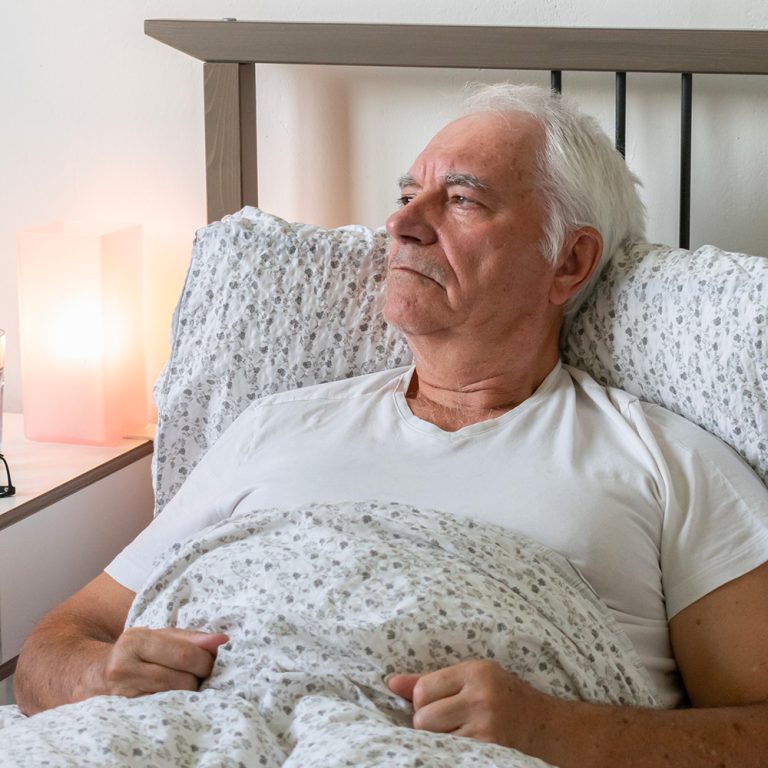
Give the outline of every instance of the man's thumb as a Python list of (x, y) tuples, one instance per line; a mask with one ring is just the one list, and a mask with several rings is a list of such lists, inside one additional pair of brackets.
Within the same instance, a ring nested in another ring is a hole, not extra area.
[(229, 636), (223, 633), (209, 634), (200, 632), (193, 635), (189, 638), (192, 643), (208, 651), (212, 656), (216, 656), (218, 648), (229, 640)]

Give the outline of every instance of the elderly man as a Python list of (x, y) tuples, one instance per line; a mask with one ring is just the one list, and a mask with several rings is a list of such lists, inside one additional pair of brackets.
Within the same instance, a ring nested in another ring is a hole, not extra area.
[(122, 629), (130, 604), (156, 556), (171, 543), (231, 514), (235, 506), (280, 507), (310, 502), (373, 498), (411, 503), (506, 526), (563, 553), (579, 568), (627, 632), (656, 684), (666, 710), (646, 710), (561, 700), (537, 691), (493, 662), (473, 660), (422, 675), (393, 675), (390, 690), (414, 703), (414, 728), (457, 734), (506, 745), (561, 766), (759, 766), (768, 754), (768, 492), (722, 444), (677, 417), (598, 384), (559, 362), (558, 343), (565, 311), (577, 304), (602, 265), (624, 239), (641, 236), (643, 217), (633, 178), (594, 123), (542, 90), (504, 86), (483, 92), (470, 113), (439, 131), (401, 181), (401, 207), (387, 222), (392, 239), (385, 313), (407, 336), (416, 366), (264, 398), (249, 409), (212, 448), (168, 507), (97, 579), (43, 620), (24, 647), (17, 670), (16, 695), (26, 713), (104, 693), (134, 696), (170, 689), (195, 689), (209, 673), (218, 647), (227, 637), (172, 629)]

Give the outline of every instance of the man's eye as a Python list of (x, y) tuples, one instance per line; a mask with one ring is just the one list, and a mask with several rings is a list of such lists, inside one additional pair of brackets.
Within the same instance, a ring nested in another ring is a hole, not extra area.
[(399, 207), (403, 207), (411, 202), (414, 196), (415, 195), (409, 194), (407, 195), (403, 195), (397, 198), (396, 202)]
[(454, 195), (450, 198), (452, 202), (460, 206), (468, 206), (475, 205), (476, 201), (462, 195)]

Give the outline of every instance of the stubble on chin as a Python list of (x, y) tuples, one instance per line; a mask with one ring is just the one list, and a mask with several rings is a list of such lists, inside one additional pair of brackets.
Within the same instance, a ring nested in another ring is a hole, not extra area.
[(392, 252), (388, 261), (388, 278), (397, 273), (404, 272), (429, 279), (441, 287), (445, 287), (449, 276), (447, 267), (432, 255), (418, 248), (401, 246)]

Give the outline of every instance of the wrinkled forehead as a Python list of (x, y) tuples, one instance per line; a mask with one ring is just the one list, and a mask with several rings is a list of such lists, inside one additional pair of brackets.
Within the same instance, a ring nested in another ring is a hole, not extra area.
[(484, 112), (464, 116), (448, 124), (435, 135), (415, 161), (413, 168), (418, 172), (420, 168), (427, 171), (433, 166), (439, 166), (443, 173), (458, 169), (481, 176), (488, 175), (500, 178), (509, 176), (519, 180), (535, 171), (539, 154), (543, 148), (545, 135), (543, 126), (534, 116), (523, 112)]

